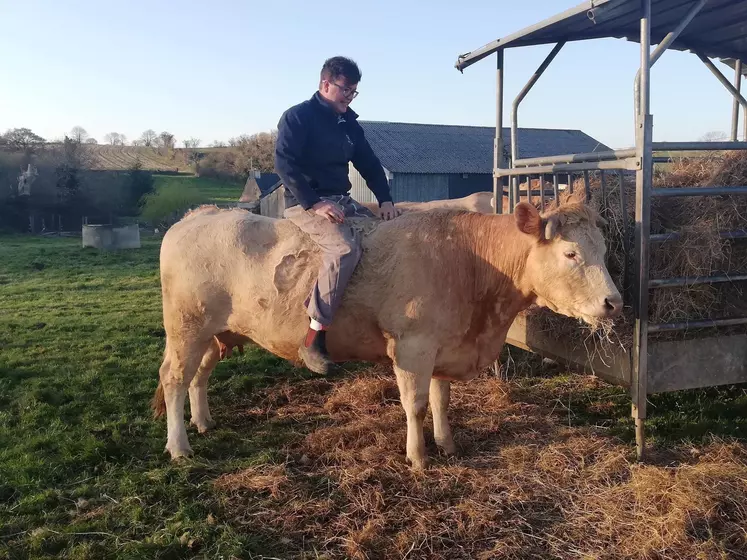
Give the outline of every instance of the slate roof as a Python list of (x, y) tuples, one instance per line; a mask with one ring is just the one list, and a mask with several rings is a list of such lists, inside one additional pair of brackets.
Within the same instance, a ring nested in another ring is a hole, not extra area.
[[(384, 167), (394, 173), (492, 173), (495, 127), (424, 124), (359, 120), (367, 139)], [(518, 128), (519, 157), (523, 158), (610, 150), (610, 148), (579, 130)], [(504, 128), (504, 137), (507, 149), (510, 150), (510, 128)]]

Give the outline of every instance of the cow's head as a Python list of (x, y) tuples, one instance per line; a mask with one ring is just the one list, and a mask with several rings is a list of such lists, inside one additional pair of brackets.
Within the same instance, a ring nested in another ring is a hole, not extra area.
[(605, 223), (599, 214), (582, 202), (569, 202), (543, 215), (531, 204), (523, 202), (516, 206), (514, 212), (517, 228), (532, 239), (525, 271), (525, 280), (536, 297), (536, 303), (563, 315), (581, 319), (593, 325), (599, 320), (617, 316), (622, 308), (623, 300), (611, 278), (605, 264), (606, 247), (600, 227)]

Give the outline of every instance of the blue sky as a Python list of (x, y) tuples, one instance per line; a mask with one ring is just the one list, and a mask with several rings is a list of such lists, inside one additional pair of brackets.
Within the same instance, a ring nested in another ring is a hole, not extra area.
[[(529, 0), (522, 2), (474, 0), (458, 9), (454, 1), (434, 0), (427, 3), (385, 0), (340, 4), (279, 0), (267, 2), (233, 0), (146, 2), (0, 0), (0, 50), (3, 54), (3, 78), (0, 82), (0, 130), (24, 126), (51, 140), (80, 125), (101, 142), (106, 132), (117, 131), (134, 140), (145, 129), (170, 130), (180, 141), (193, 135), (204, 144), (242, 134), (272, 129), (285, 109), (314, 93), (323, 59), (340, 53), (355, 59), (362, 69), (361, 94), (352, 105), (362, 119), (491, 126), (495, 123), (495, 57), (490, 57), (459, 73), (454, 67), (457, 56), (577, 4), (579, 0)], [(612, 148), (633, 145), (632, 86), (638, 63), (638, 45), (618, 39), (567, 44), (521, 106), (519, 126), (581, 129)], [(652, 104), (655, 140), (694, 140), (711, 131), (730, 131), (731, 97), (693, 54), (669, 51), (652, 70)], [(511, 49), (506, 54), (506, 115), (511, 102), (552, 46)], [(720, 63), (716, 64), (731, 79), (734, 71)]]

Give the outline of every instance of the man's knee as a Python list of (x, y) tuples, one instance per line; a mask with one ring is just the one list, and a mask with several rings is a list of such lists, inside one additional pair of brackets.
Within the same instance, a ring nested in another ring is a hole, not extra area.
[(348, 260), (357, 262), (360, 258), (362, 254), (362, 249), (360, 240), (357, 237), (353, 236), (349, 238), (345, 238), (339, 245), (340, 257)]

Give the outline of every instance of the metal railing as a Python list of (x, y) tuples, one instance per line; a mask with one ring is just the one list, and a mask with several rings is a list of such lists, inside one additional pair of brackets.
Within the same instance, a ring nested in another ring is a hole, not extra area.
[[(590, 173), (599, 174), (602, 216), (608, 214), (607, 176), (616, 171), (619, 178), (619, 194), (622, 211), (622, 238), (624, 251), (623, 292), (626, 305), (632, 304), (634, 315), (634, 340), (631, 356), (631, 380), (632, 415), (635, 420), (638, 458), (643, 457), (648, 371), (648, 335), (653, 334), (707, 328), (722, 328), (747, 324), (747, 317), (724, 317), (658, 324), (648, 324), (649, 291), (655, 289), (673, 289), (699, 285), (747, 281), (747, 273), (667, 278), (649, 278), (649, 256), (651, 243), (665, 243), (683, 238), (679, 232), (651, 233), (651, 203), (653, 199), (677, 197), (747, 196), (747, 186), (671, 187), (653, 188), (653, 165), (672, 161), (672, 155), (665, 157), (664, 153), (735, 150), (747, 150), (747, 101), (740, 92), (742, 62), (737, 60), (735, 84), (731, 84), (707, 57), (698, 52), (694, 52), (732, 95), (734, 99), (730, 142), (653, 142), (653, 118), (650, 112), (650, 69), (709, 0), (697, 0), (673, 30), (651, 51), (651, 0), (641, 0), (640, 21), (640, 67), (634, 79), (634, 119), (636, 138), (634, 147), (618, 150), (521, 158), (518, 142), (518, 110), (521, 103), (562, 48), (563, 42), (557, 43), (513, 101), (511, 113), (511, 157), (508, 163), (503, 152), (503, 104), (504, 50), (497, 48), (496, 103), (496, 134), (494, 146), (493, 187), (496, 213), (501, 213), (503, 196), (509, 196), (509, 213), (525, 197), (530, 203), (536, 195), (540, 197), (540, 207), (544, 209), (548, 196), (560, 201), (560, 178), (567, 177), (567, 192), (573, 193), (574, 177), (583, 177), (586, 200), (591, 196)], [(625, 178), (625, 171), (635, 173), (635, 214), (632, 224), (628, 211)], [(747, 239), (747, 225), (744, 229), (717, 232), (721, 239)], [(745, 141), (737, 142), (738, 108), (745, 108)], [(552, 177), (552, 190), (545, 187), (545, 177)], [(539, 188), (532, 188), (532, 177), (539, 179)], [(630, 270), (630, 254), (634, 253), (634, 270)], [(522, 176), (527, 178), (526, 188), (520, 189)], [(470, 63), (488, 55), (479, 53)]]

